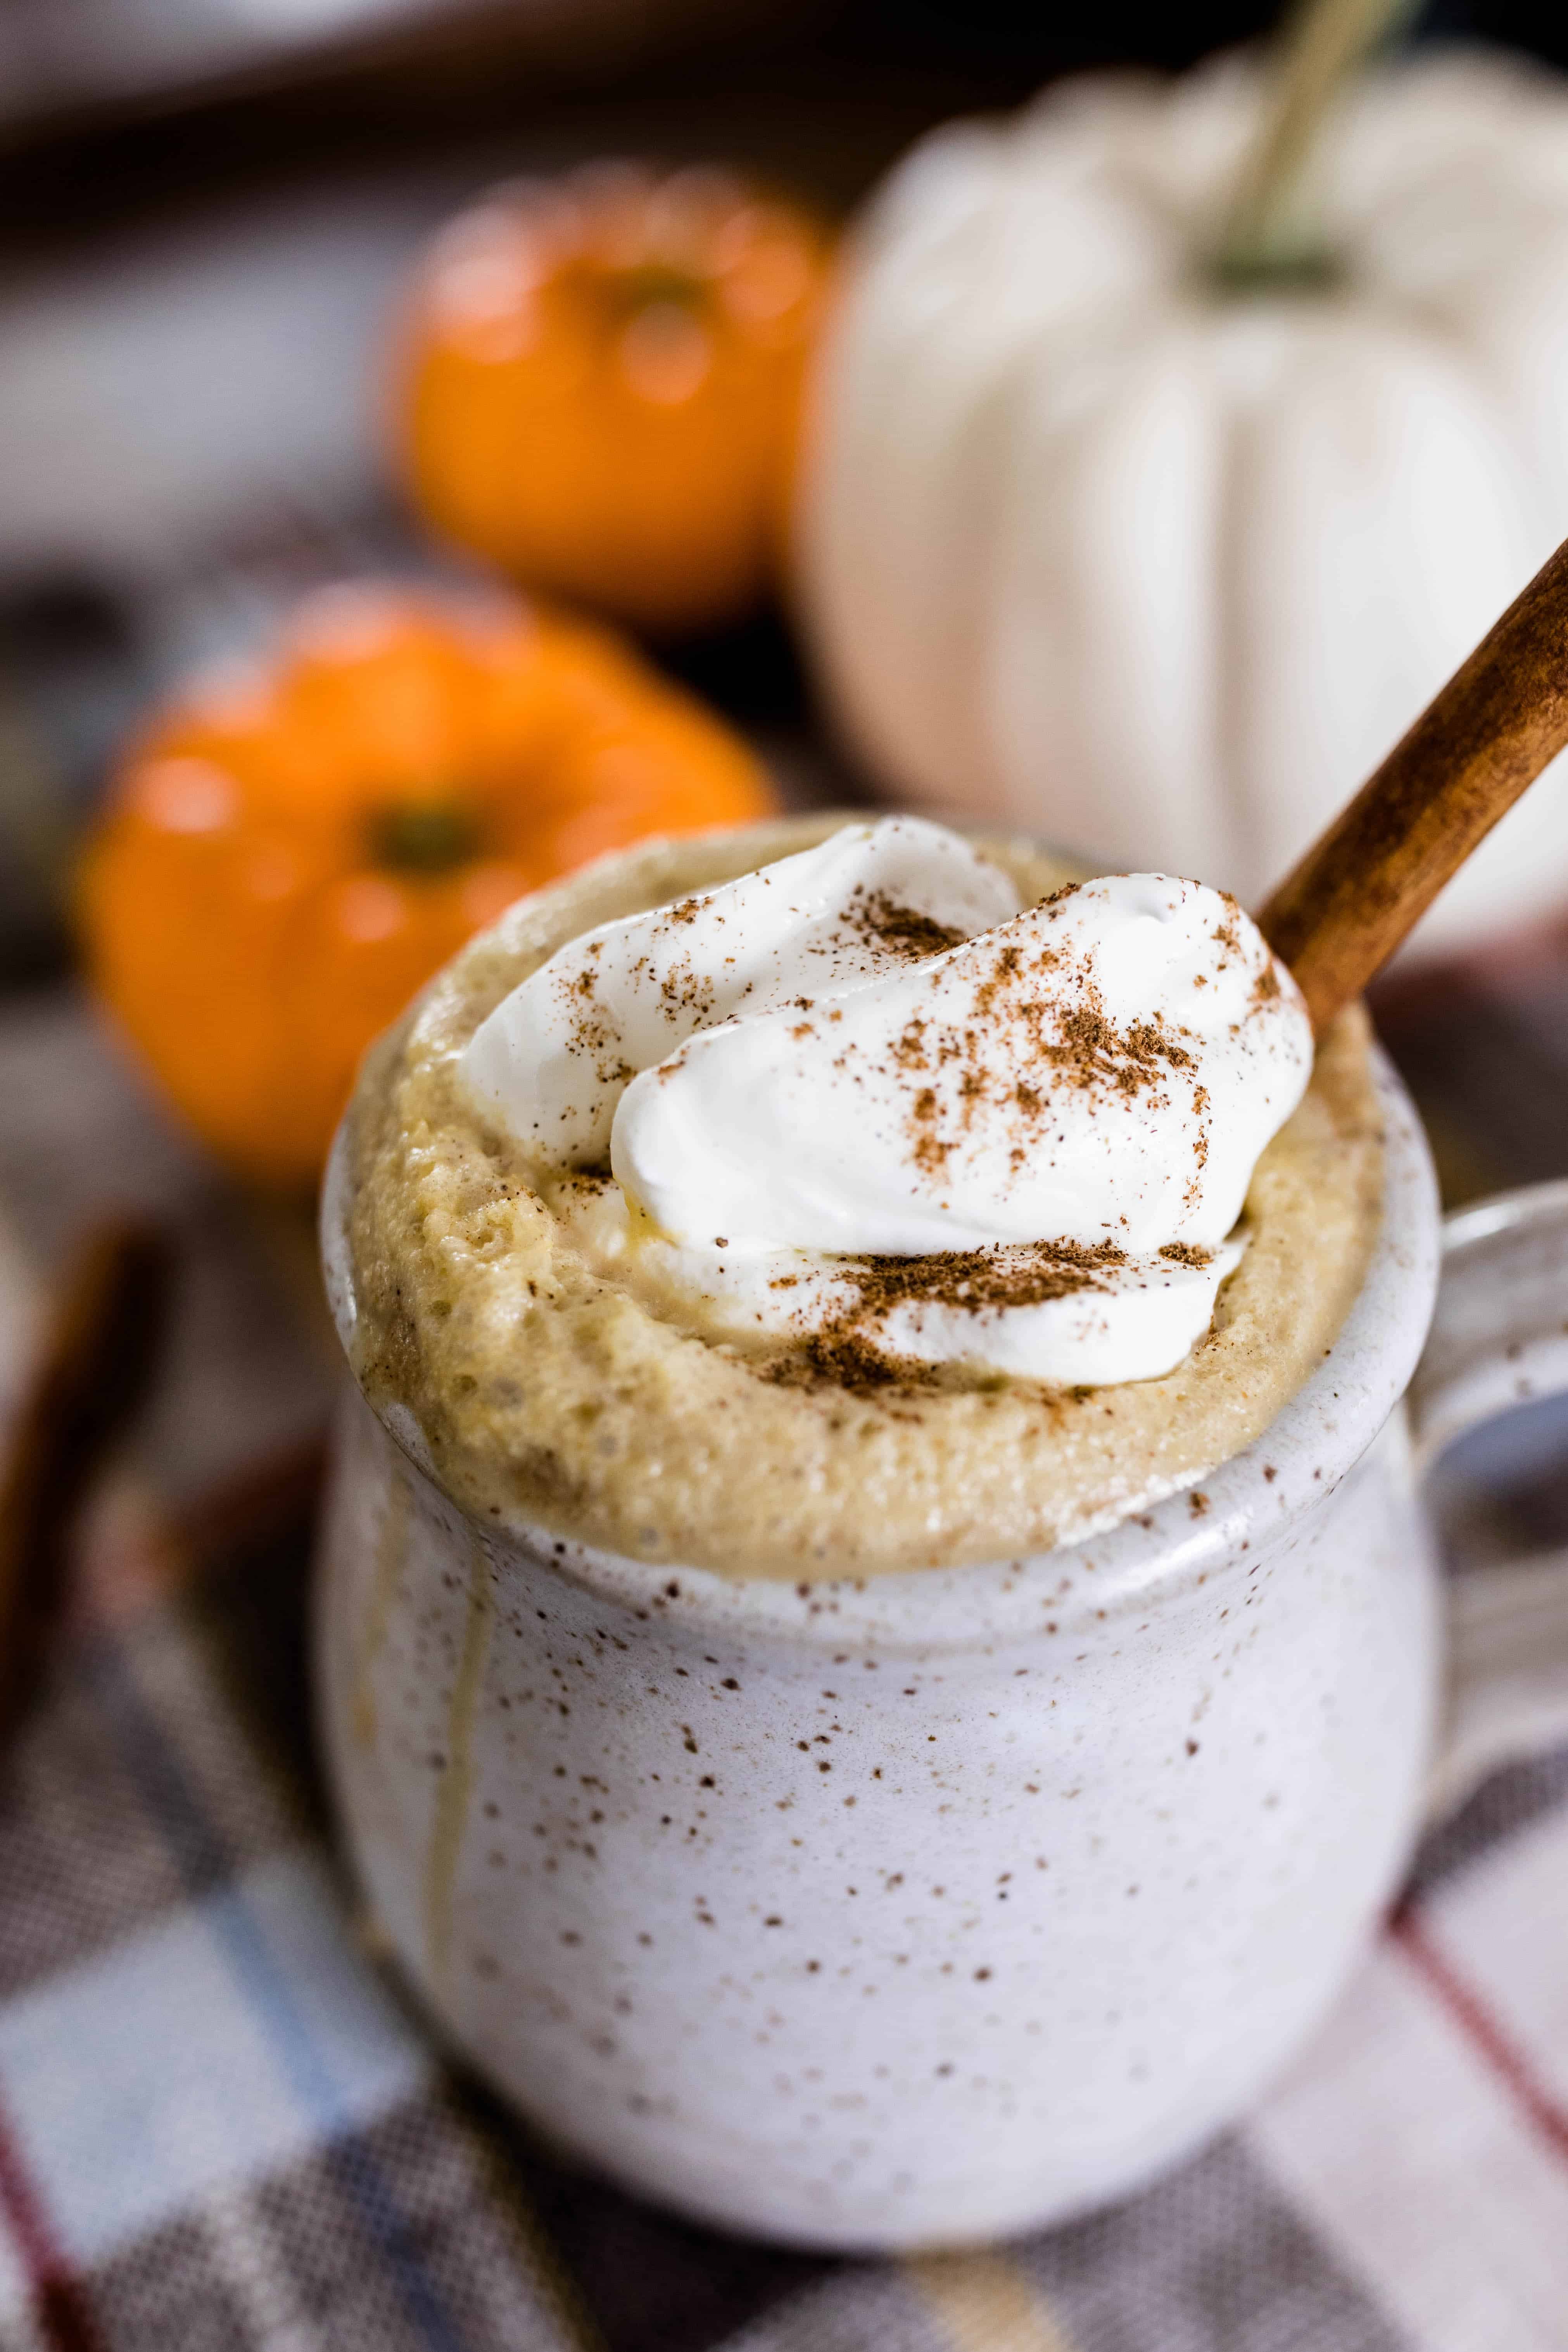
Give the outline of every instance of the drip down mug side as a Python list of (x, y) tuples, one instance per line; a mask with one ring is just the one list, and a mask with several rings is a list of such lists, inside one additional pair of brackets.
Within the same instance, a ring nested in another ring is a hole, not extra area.
[[(961, 2244), (1048, 2222), (1131, 2190), (1244, 2110), (1331, 2001), (1397, 1878), (1415, 1825), (1432, 1738), (1440, 1645), (1435, 1571), (1410, 1479), (1400, 1400), (1423, 1346), (1436, 1282), (1437, 1207), (1423, 1137), (1397, 1079), (1378, 1066), (1387, 1140), (1383, 1230), (1359, 1297), (1330, 1354), (1259, 1441), (1201, 1482), (1084, 1544), (1026, 1559), (805, 1587), (623, 1559), (521, 1525), (477, 1527), (439, 1487), (410, 1417), (345, 1396), (317, 1584), (318, 1687), (331, 1779), (354, 1868), (403, 1969), (447, 2040), (538, 2128), (622, 2183), (706, 2221), (797, 2244), (858, 2250)], [(329, 1291), (351, 1354), (354, 1316), (341, 1141), (322, 1212)]]

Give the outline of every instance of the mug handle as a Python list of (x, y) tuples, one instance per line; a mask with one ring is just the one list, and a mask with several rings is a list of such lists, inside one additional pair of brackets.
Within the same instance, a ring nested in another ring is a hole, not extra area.
[[(1521, 1405), (1568, 1392), (1568, 1181), (1554, 1181), (1493, 1197), (1451, 1214), (1444, 1223), (1441, 1279), (1434, 1322), (1407, 1397), (1415, 1473), (1423, 1482), (1440, 1455), (1464, 1433)], [(1492, 1770), (1568, 1739), (1568, 1549), (1455, 1578), (1448, 1582), (1449, 1681), (1446, 1727), (1426, 1789), (1429, 1816), (1448, 1812)]]

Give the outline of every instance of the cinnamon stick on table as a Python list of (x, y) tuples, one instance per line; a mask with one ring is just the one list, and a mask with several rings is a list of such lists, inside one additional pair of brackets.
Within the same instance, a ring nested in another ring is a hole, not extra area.
[(1362, 992), (1453, 874), (1568, 740), (1568, 546), (1565, 541), (1464, 663), (1332, 824), (1274, 892), (1257, 919), (1266, 939), (1296, 975), (1318, 1034), (1341, 1008)]
[(164, 1328), (171, 1270), (168, 1246), (155, 1227), (126, 1218), (90, 1232), (70, 1266), (46, 1329), (37, 1364), (14, 1423), (0, 1476), (0, 1738), (10, 1731), (30, 1692), (47, 1631), (66, 1583), (68, 1541), (79, 1510), (100, 1465), (145, 1393)]

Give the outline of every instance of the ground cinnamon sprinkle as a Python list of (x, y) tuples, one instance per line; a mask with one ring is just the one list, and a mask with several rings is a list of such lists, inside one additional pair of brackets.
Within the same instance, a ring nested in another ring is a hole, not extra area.
[(799, 1388), (829, 1386), (859, 1395), (932, 1387), (937, 1384), (938, 1367), (886, 1352), (863, 1335), (836, 1326), (803, 1339), (787, 1355), (772, 1360), (761, 1368), (762, 1377), (772, 1385)]
[(894, 901), (885, 890), (868, 891), (863, 885), (857, 885), (843, 916), (846, 927), (863, 940), (873, 940), (911, 961), (921, 961), (961, 944), (966, 935), (960, 929), (946, 926), (918, 909)]
[[(798, 1339), (786, 1357), (770, 1360), (762, 1373), (773, 1384), (809, 1386), (830, 1383), (864, 1394), (896, 1387), (930, 1387), (942, 1368), (900, 1355), (880, 1344), (874, 1334), (881, 1319), (901, 1305), (934, 1302), (968, 1313), (1035, 1306), (1078, 1292), (1105, 1288), (1103, 1274), (1126, 1263), (1125, 1251), (1110, 1241), (1093, 1244), (1062, 1241), (988, 1250), (939, 1252), (918, 1256), (873, 1255), (836, 1259), (833, 1269), (853, 1288), (853, 1303), (819, 1331)], [(1193, 1249), (1181, 1262), (1205, 1265), (1208, 1254)]]
[[(813, 945), (809, 952), (831, 961), (850, 940), (875, 943), (909, 961), (923, 961), (963, 943), (966, 934), (881, 891), (857, 885), (838, 914), (837, 929)], [(716, 983), (713, 975), (697, 970), (687, 954), (658, 980), (658, 1008), (671, 1024), (694, 1018), (700, 1027), (715, 1018)], [(576, 1009), (567, 1050), (587, 1058), (602, 1054), (613, 1034), (594, 1001), (598, 975), (588, 967), (570, 983), (571, 994), (584, 1001)], [(711, 902), (709, 895), (691, 895), (664, 909), (650, 937), (656, 942), (663, 932), (690, 926)], [(634, 978), (647, 971), (652, 958), (646, 954), (633, 969)], [(802, 1011), (813, 1010), (815, 999), (805, 996), (793, 1000)], [(602, 1066), (595, 1072), (602, 1083), (608, 1082), (613, 1073)], [(604, 942), (590, 942), (590, 953), (598, 954)]]
[[(940, 1179), (960, 1139), (973, 1137), (978, 1120), (1008, 1122), (1011, 1167), (1020, 1169), (1042, 1145), (1042, 1131), (1052, 1118), (1055, 1089), (1096, 1090), (1116, 1101), (1159, 1097), (1170, 1079), (1196, 1071), (1190, 1033), (1156, 1013), (1120, 1027), (1108, 1014), (1092, 971), (1059, 947), (1024, 944), (1016, 939), (1000, 940), (978, 970), (950, 965), (932, 1011), (911, 1019), (887, 1049), (894, 1067), (930, 1080), (913, 1094), (908, 1117), (910, 1159), (928, 1179)], [(963, 992), (958, 1019), (942, 1017), (955, 988)]]
[(1096, 1002), (1099, 992), (1085, 989), (1086, 1002), (1062, 1013), (1059, 1043), (1041, 1043), (1043, 1057), (1063, 1070), (1069, 1084), (1084, 1087), (1103, 1080), (1122, 1095), (1133, 1095), (1159, 1078), (1162, 1066), (1182, 1070), (1194, 1066), (1194, 1056), (1165, 1031), (1163, 1017), (1155, 1014), (1119, 1033)]
[(930, 1301), (975, 1313), (987, 1309), (1035, 1306), (1082, 1290), (1104, 1288), (1101, 1273), (1127, 1263), (1124, 1250), (1110, 1241), (1093, 1244), (1063, 1240), (997, 1250), (952, 1251), (912, 1256), (880, 1255), (847, 1258), (836, 1262), (836, 1268), (854, 1286), (858, 1298), (846, 1321), (882, 1314), (901, 1304)]
[[(852, 938), (918, 962), (966, 948), (937, 967), (926, 1005), (876, 1045), (851, 1038), (833, 1065), (857, 1081), (874, 1071), (895, 1085), (910, 1160), (930, 1189), (946, 1185), (960, 1160), (975, 1148), (1001, 1153), (1011, 1177), (1054, 1150), (1065, 1097), (1090, 1095), (1088, 1109), (1136, 1117), (1191, 1096), (1194, 1167), (1200, 1171), (1208, 1154), (1208, 1092), (1198, 1083), (1198, 1037), (1177, 1020), (1154, 1011), (1120, 1024), (1108, 1013), (1091, 954), (1075, 950), (1070, 927), (1055, 928), (1078, 893), (1072, 885), (1037, 905), (1033, 935), (982, 934), (972, 940), (891, 895), (858, 885), (811, 951), (832, 959)], [(1114, 1272), (1128, 1264), (1120, 1243), (1060, 1240), (910, 1255), (845, 1255), (831, 1260), (840, 1310), (814, 1330), (796, 1329), (787, 1353), (752, 1359), (760, 1378), (789, 1386), (829, 1385), (866, 1394), (966, 1379), (957, 1361), (942, 1368), (896, 1353), (898, 1310), (935, 1305), (964, 1318), (989, 1316), (1113, 1287)], [(664, 1006), (705, 1013), (705, 981), (682, 955), (659, 980)], [(1166, 1265), (1198, 1271), (1212, 1264), (1212, 1251), (1173, 1242), (1159, 1252)], [(595, 1045), (592, 975), (582, 977), (578, 1041)], [(1235, 904), (1228, 901), (1215, 942), (1239, 952)], [(667, 921), (687, 922), (705, 901), (689, 898), (668, 911)], [(820, 1016), (817, 1001), (806, 993), (789, 1001), (793, 1013)], [(813, 1020), (800, 1018), (789, 1031), (798, 1040), (815, 1034)], [(796, 1278), (783, 1275), (771, 1286), (787, 1292)]]

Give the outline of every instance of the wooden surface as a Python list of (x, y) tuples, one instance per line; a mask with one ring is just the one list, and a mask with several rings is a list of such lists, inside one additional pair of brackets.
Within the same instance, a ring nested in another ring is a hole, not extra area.
[(1441, 691), (1322, 837), (1276, 889), (1257, 919), (1301, 986), (1317, 1032), (1365, 988), (1459, 866), (1568, 740), (1568, 542), (1563, 544)]

